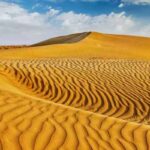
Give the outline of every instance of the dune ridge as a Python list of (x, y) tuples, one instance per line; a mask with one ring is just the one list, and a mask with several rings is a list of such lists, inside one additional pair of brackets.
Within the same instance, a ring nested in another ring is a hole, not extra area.
[(91, 32), (82, 32), (84, 33), (79, 33), (63, 36), (57, 37), (46, 40), (29, 46), (35, 47), (33, 46), (43, 46), (57, 44), (62, 44), (75, 43), (80, 41), (87, 37), (87, 36), (91, 34)]

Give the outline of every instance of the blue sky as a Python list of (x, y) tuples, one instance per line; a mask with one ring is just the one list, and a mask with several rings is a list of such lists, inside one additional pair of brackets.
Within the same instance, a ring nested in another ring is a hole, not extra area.
[[(42, 13), (46, 11), (47, 11), (47, 7), (50, 6), (54, 8), (59, 9), (63, 11), (71, 11), (71, 10), (77, 13), (85, 13), (91, 15), (107, 14), (113, 11), (114, 12), (119, 12), (124, 11), (128, 14), (132, 15), (136, 17), (150, 19), (150, 2), (148, 3), (148, 0), (146, 0), (147, 3), (142, 3), (139, 2), (138, 4), (122, 2), (121, 0), (95, 0), (91, 1), (77, 0), (38, 0), (25, 0), (27, 1), (21, 0), (7, 0), (7, 2), (13, 2), (17, 3), (23, 7), (29, 10), (29, 11), (33, 11), (33, 7), (36, 5), (38, 6), (35, 8), (34, 9), (35, 10)], [(120, 8), (118, 6), (122, 3), (123, 5), (123, 3), (125, 4), (124, 7)], [(136, 0), (139, 1), (141, 0)]]
[[(0, 21), (0, 44), (27, 44), (36, 42), (50, 37), (77, 32), (92, 31), (117, 34), (127, 34), (143, 36), (150, 36), (150, 0), (41, 0), (0, 0), (0, 12), (1, 16)], [(28, 35), (28, 31), (32, 34)], [(20, 36), (18, 33), (19, 30)]]

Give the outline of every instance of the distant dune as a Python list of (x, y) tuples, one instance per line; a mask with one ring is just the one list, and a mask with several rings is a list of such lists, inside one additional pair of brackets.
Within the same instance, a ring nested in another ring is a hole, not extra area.
[[(150, 38), (138, 37), (133, 36), (115, 35), (103, 34), (92, 32), (88, 33), (81, 33), (81, 34), (65, 36), (63, 41), (63, 37), (57, 38), (52, 39), (45, 42), (38, 43), (37, 45), (41, 45), (39, 46), (31, 47), (13, 50), (13, 52), (11, 51), (1, 51), (0, 56), (2, 58), (33, 58), (54, 57), (89, 57), (110, 58), (114, 58), (135, 59), (150, 59)], [(72, 39), (71, 43), (67, 44), (65, 42), (67, 38), (70, 42)], [(76, 42), (72, 43), (75, 39), (76, 39)], [(54, 44), (55, 42), (57, 43), (58, 41), (58, 44)], [(77, 38), (79, 40), (77, 43)], [(46, 45), (49, 43), (51, 45)], [(82, 35), (81, 37), (79, 36)]]
[(88, 32), (59, 37), (44, 41), (26, 48), (2, 50), (0, 52), (0, 150), (58, 150), (125, 150), (150, 150), (150, 56), (150, 38), (139, 37), (118, 35), (113, 35)]
[(83, 32), (85, 33), (80, 33), (74, 34), (63, 36), (58, 37), (49, 39), (32, 45), (30, 46), (43, 46), (47, 45), (60, 44), (65, 44), (78, 42), (82, 40), (88, 36), (89, 34), (90, 36), (90, 32)]

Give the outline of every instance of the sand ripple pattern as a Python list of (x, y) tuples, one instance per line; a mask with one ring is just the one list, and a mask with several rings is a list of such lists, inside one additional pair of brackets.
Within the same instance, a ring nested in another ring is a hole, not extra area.
[(126, 150), (148, 150), (150, 147), (150, 130), (149, 126), (140, 124), (132, 123), (109, 117), (79, 110), (80, 109), (73, 109), (70, 107), (66, 107), (57, 104), (47, 103), (33, 99), (10, 93), (2, 91), (0, 91), (0, 149), (3, 150), (68, 150)]
[(49, 101), (70, 106), (88, 111), (126, 120), (139, 123), (150, 124), (150, 62), (146, 61), (122, 60), (106, 60), (94, 58), (92, 59), (66, 58), (52, 58), (50, 59), (44, 59), (22, 60), (7, 60), (0, 61), (0, 65), (1, 72), (9, 79), (28, 93), (40, 98), (44, 99), (45, 101)]

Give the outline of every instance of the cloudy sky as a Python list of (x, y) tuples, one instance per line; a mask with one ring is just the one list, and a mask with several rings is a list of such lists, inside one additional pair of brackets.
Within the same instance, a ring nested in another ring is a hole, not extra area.
[(90, 31), (95, 31), (104, 33), (123, 34), (137, 35), (142, 36), (146, 36), (150, 37), (150, 0), (0, 0), (0, 45), (29, 44), (33, 43), (55, 36), (79, 32)]

